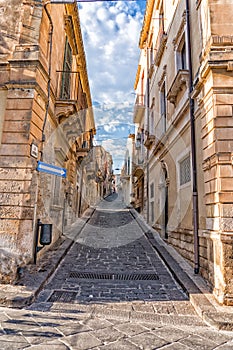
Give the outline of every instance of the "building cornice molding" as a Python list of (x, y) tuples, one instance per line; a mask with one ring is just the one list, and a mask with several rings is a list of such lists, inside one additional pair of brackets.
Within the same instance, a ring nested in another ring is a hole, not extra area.
[(135, 89), (136, 91), (137, 87), (139, 80), (141, 69), (141, 65), (138, 65), (137, 72), (136, 71), (136, 76), (134, 86), (134, 91)]
[(148, 35), (149, 31), (149, 27), (150, 25), (153, 12), (155, 1), (157, 5), (158, 0), (151, 0), (147, 0), (147, 3), (144, 18), (142, 28), (140, 35), (139, 44), (140, 49), (143, 49), (145, 41), (147, 40)]
[(180, 42), (182, 35), (184, 34), (186, 22), (186, 11), (183, 12), (183, 13), (181, 22), (179, 28), (175, 37), (172, 42), (173, 42), (174, 48), (175, 49), (176, 49)]

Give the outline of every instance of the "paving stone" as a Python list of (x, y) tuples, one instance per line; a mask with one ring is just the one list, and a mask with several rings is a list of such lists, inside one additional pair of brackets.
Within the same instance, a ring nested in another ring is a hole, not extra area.
[(197, 314), (195, 310), (191, 304), (187, 301), (172, 301), (173, 304), (177, 314), (182, 315), (195, 315)]
[(109, 327), (112, 327), (113, 323), (107, 320), (96, 318), (90, 318), (92, 319), (88, 319), (84, 321), (83, 320), (83, 324), (87, 326), (92, 330), (96, 330)]
[(100, 347), (101, 350), (137, 350), (142, 349), (134, 344), (133, 344), (129, 341), (126, 340), (123, 340), (113, 343)]
[(152, 304), (155, 312), (161, 314), (177, 314), (177, 313), (172, 302), (170, 301), (164, 301), (166, 302), (159, 301), (161, 302), (154, 303)]
[(194, 334), (195, 335), (191, 335), (184, 339), (179, 340), (180, 343), (190, 347), (194, 350), (211, 350), (215, 348), (216, 348), (216, 343), (211, 340)]
[(30, 347), (30, 344), (23, 342), (17, 341), (11, 340), (13, 341), (5, 341), (0, 338), (0, 349), (3, 350), (18, 350), (25, 349)]
[[(193, 330), (193, 333), (204, 338), (209, 339), (219, 345), (233, 339), (233, 335), (232, 332), (221, 332), (217, 331), (217, 333), (215, 330), (207, 328), (208, 327), (198, 327), (197, 329)], [(233, 348), (233, 340), (232, 342), (232, 350)]]
[(130, 315), (130, 321), (133, 322), (153, 322), (157, 324), (163, 324), (162, 320), (162, 316), (158, 314), (143, 313), (139, 312), (132, 312)]
[(229, 342), (226, 342), (228, 343), (221, 345), (218, 347), (215, 348), (218, 350), (232, 350), (233, 348), (233, 341)]
[(148, 329), (139, 324), (135, 324), (131, 323), (127, 322), (129, 323), (125, 323), (118, 325), (113, 326), (119, 331), (127, 335), (127, 336), (131, 336), (142, 333), (148, 331)]
[(89, 331), (93, 330), (90, 327), (85, 324), (83, 324), (80, 322), (75, 322), (73, 323), (68, 323), (58, 327), (57, 328), (61, 333), (63, 335), (67, 336), (76, 334), (82, 332)]
[(31, 350), (70, 350), (70, 348), (64, 344), (60, 342), (47, 342), (41, 345), (33, 345), (26, 349)]
[(150, 313), (154, 314), (155, 312), (154, 307), (153, 309), (153, 304), (148, 304), (145, 303), (141, 304), (134, 304), (133, 307), (134, 311), (139, 312)]
[(93, 315), (97, 316), (101, 316), (106, 318), (109, 319), (113, 319), (111, 318), (127, 321), (131, 320), (130, 319), (130, 312), (114, 309), (108, 309), (102, 308), (100, 309), (96, 307), (95, 312), (94, 310)]
[(113, 342), (120, 339), (125, 337), (125, 335), (123, 333), (112, 327), (108, 327), (108, 328), (96, 330), (92, 332), (89, 333), (93, 335), (102, 341), (102, 343), (106, 343)]
[(130, 338), (130, 342), (142, 348), (143, 349), (155, 349), (163, 346), (169, 343), (171, 343), (170, 342), (158, 337), (153, 333), (149, 332), (134, 336)]
[(1, 326), (4, 332), (9, 333), (17, 332), (20, 330), (27, 330), (34, 329), (39, 326), (38, 325), (36, 322), (30, 319), (20, 318), (16, 319), (9, 319), (6, 321), (1, 323)]
[(175, 342), (179, 341), (179, 340), (189, 336), (189, 333), (184, 331), (180, 328), (176, 328), (168, 326), (165, 326), (154, 330), (155, 335), (167, 341), (171, 342)]
[(52, 339), (61, 338), (62, 336), (60, 332), (54, 327), (36, 327), (38, 328), (31, 329), (27, 331), (26, 330), (22, 330), (20, 331), (26, 340), (31, 344), (40, 344), (47, 341), (52, 338)]
[(81, 350), (85, 350), (90, 349), (94, 347), (98, 346), (102, 344), (103, 343), (92, 334), (88, 333), (79, 333), (81, 334), (73, 335), (69, 336), (62, 339), (62, 342), (73, 349)]
[(162, 349), (165, 350), (190, 350), (193, 348), (188, 347), (183, 344), (180, 344), (179, 342), (177, 343), (170, 344), (168, 345), (163, 347)]

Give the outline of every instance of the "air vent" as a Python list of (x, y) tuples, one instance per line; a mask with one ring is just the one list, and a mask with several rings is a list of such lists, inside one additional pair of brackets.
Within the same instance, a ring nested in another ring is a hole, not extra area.
[(108, 280), (128, 280), (132, 281), (137, 280), (159, 280), (159, 276), (157, 274), (153, 273), (135, 274), (137, 273), (129, 274), (109, 273), (103, 273), (83, 272), (71, 272), (69, 276), (69, 278), (74, 279), (94, 279), (101, 280), (99, 279)]
[(54, 291), (51, 295), (48, 300), (48, 302), (60, 302), (67, 303), (74, 302), (78, 293), (77, 292), (65, 291)]

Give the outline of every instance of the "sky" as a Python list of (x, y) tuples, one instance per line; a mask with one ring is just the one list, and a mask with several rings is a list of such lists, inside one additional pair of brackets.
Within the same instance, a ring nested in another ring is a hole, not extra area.
[(146, 2), (146, 0), (126, 1), (84, 2), (79, 3), (79, 11), (83, 38), (87, 64), (88, 75), (94, 111), (95, 121), (97, 132), (95, 139), (95, 143), (102, 146), (112, 154), (114, 162), (113, 168), (117, 169), (122, 167), (128, 133), (134, 133), (133, 116), (133, 110), (135, 98), (134, 85), (139, 58), (140, 51), (138, 46), (140, 33), (142, 26)]

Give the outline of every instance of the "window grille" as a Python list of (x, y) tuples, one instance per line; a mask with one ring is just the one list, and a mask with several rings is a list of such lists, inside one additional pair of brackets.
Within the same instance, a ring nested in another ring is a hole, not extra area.
[(69, 44), (68, 39), (66, 39), (65, 50), (64, 57), (63, 70), (62, 74), (61, 91), (61, 96), (60, 94), (61, 99), (70, 99), (70, 85), (72, 66), (72, 50), (70, 45)]
[(180, 162), (180, 185), (186, 184), (187, 183), (191, 181), (191, 174), (190, 159), (190, 155)]

